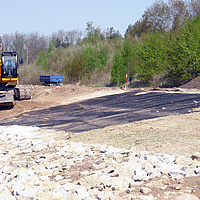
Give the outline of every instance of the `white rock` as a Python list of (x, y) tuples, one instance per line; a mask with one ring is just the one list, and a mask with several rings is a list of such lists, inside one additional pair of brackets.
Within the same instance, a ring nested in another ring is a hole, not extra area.
[(140, 192), (145, 194), (150, 192), (153, 191), (149, 188), (142, 188), (141, 187)]
[(97, 165), (94, 163), (93, 162), (93, 167), (97, 170), (106, 168), (107, 164), (103, 162)]
[(15, 183), (14, 185), (12, 185), (11, 189), (14, 193), (15, 196), (17, 192), (18, 191), (23, 191), (24, 189), (24, 185), (19, 182)]
[(91, 151), (91, 149), (88, 149), (88, 151), (87, 155), (91, 156), (95, 154), (93, 153), (95, 152)]
[(26, 190), (22, 191), (20, 190), (16, 191), (17, 195), (19, 195), (25, 197), (30, 197), (28, 198), (32, 199), (36, 197), (36, 193), (37, 191), (36, 190), (31, 188), (29, 185), (25, 185), (25, 188), (24, 189)]
[(147, 176), (147, 172), (144, 170), (140, 168), (142, 167), (138, 166), (137, 165), (135, 172), (135, 176), (138, 177), (142, 177)]
[(0, 193), (0, 199), (5, 200), (16, 200), (16, 199), (10, 192), (7, 188), (3, 188), (5, 189), (1, 192), (3, 193)]
[(184, 194), (179, 196), (178, 195), (177, 200), (199, 200), (199, 198), (193, 195), (188, 194)]
[(53, 162), (55, 163), (50, 163), (46, 164), (46, 168), (49, 169), (59, 168), (63, 166), (58, 162)]
[[(24, 127), (12, 126), (6, 127), (0, 126), (0, 151), (4, 153), (0, 155), (0, 200), (6, 197), (11, 200), (15, 199), (11, 193), (25, 199), (35, 198), (44, 199), (88, 199), (105, 198), (119, 199), (118, 195), (130, 188), (140, 187), (144, 194), (155, 186), (164, 190), (167, 186), (163, 183), (153, 183), (153, 181), (149, 183), (149, 190), (142, 189), (142, 184), (147, 180), (155, 177), (159, 177), (164, 173), (167, 179), (180, 180), (185, 177), (196, 176), (200, 174), (200, 162), (198, 162), (199, 156), (197, 153), (190, 158), (186, 158), (180, 155), (174, 156), (163, 154), (156, 154), (147, 151), (137, 152), (135, 148), (128, 150), (115, 148), (111, 146), (97, 144), (91, 145), (86, 145), (81, 142), (77, 143), (66, 143), (66, 141), (54, 141), (54, 138), (49, 137), (50, 133), (46, 133), (38, 128), (32, 127)], [(78, 181), (70, 182), (71, 168), (77, 167), (77, 172), (81, 174), (81, 177)], [(85, 161), (90, 163), (93, 167), (81, 172), (79, 166)], [(153, 199), (153, 196), (135, 195), (136, 199)], [(132, 198), (131, 193), (125, 196)], [(190, 198), (195, 198), (195, 196), (186, 196)], [(98, 159), (100, 164), (95, 164)], [(67, 174), (69, 169), (69, 177)]]
[(64, 178), (60, 175), (58, 175), (53, 179), (58, 180), (60, 180)]
[(80, 155), (84, 150), (85, 152), (85, 149), (82, 142), (77, 142), (79, 143), (71, 143), (69, 149), (72, 150), (73, 148), (73, 152), (77, 152), (77, 155)]
[(154, 199), (153, 195), (146, 196), (144, 195), (138, 195), (137, 197), (136, 195), (136, 199), (141, 200), (154, 200)]
[(101, 200), (106, 199), (104, 200), (109, 199), (115, 199), (115, 194), (114, 196), (112, 192), (98, 192), (97, 197), (97, 199), (103, 199)]
[(144, 167), (145, 167), (145, 171), (148, 172), (153, 172), (154, 168), (152, 164), (148, 162), (149, 163), (146, 163)]
[(65, 183), (65, 185), (61, 186), (67, 191), (68, 191), (72, 189), (75, 189), (76, 187), (77, 186), (71, 183)]
[(40, 176), (39, 179), (43, 181), (50, 181), (50, 178), (47, 176)]
[(86, 191), (84, 187), (80, 187), (76, 186), (75, 191), (77, 192), (78, 196), (79, 196), (83, 199), (85, 199), (89, 197), (89, 193)]

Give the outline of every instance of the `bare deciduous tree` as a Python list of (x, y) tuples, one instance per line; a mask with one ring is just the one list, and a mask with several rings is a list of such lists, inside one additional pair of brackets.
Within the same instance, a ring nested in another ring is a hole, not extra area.
[(189, 16), (189, 12), (187, 4), (184, 0), (169, 0), (168, 5), (169, 3), (171, 18), (172, 16), (172, 30), (176, 30), (178, 27), (180, 23), (184, 21), (185, 17), (188, 17)]
[(52, 38), (54, 38), (56, 45), (55, 43), (56, 48), (60, 46), (65, 47), (66, 49), (66, 47), (75, 45), (79, 39), (80, 38), (82, 38), (84, 34), (83, 33), (82, 31), (77, 29), (78, 30), (73, 30), (69, 31), (59, 30), (58, 32), (54, 32), (52, 36)]
[(49, 44), (47, 42), (47, 38), (44, 36), (40, 36), (38, 32), (32, 32), (27, 35), (27, 45), (26, 43), (27, 51), (27, 55), (28, 53), (27, 57), (28, 57), (27, 59), (27, 63), (31, 63), (34, 59), (36, 59), (40, 51), (44, 50), (45, 52), (47, 49)]
[(200, 0), (192, 0), (188, 2), (188, 6), (190, 15), (192, 17), (196, 16), (200, 14)]
[(150, 28), (152, 32), (155, 32), (157, 30), (162, 30), (166, 31), (170, 30), (171, 26), (170, 21), (171, 23), (170, 9), (167, 3), (166, 3), (162, 0), (158, 1), (156, 1), (152, 6), (148, 7), (146, 11), (144, 12), (143, 19), (143, 26), (148, 27)]
[(12, 41), (13, 35), (11, 34), (4, 34), (2, 37), (2, 50), (5, 51), (11, 51), (12, 49)]
[(15, 33), (12, 37), (12, 49), (13, 51), (17, 51), (20, 58), (21, 57), (25, 57), (26, 53), (26, 35), (24, 34), (20, 34), (22, 33), (15, 32)]

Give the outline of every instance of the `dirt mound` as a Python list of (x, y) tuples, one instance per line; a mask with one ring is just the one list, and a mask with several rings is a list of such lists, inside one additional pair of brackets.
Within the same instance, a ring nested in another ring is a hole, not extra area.
[(200, 76), (198, 76), (198, 77), (194, 79), (189, 82), (187, 82), (187, 83), (180, 86), (180, 88), (193, 89), (200, 89)]

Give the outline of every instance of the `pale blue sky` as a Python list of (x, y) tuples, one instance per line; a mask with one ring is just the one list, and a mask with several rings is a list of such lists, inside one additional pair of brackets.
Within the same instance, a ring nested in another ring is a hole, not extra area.
[(83, 31), (86, 29), (86, 24), (88, 21), (92, 21), (94, 26), (99, 27), (103, 30), (112, 27), (116, 30), (119, 30), (123, 36), (129, 24), (134, 24), (143, 14), (147, 7), (151, 6), (156, 0), (0, 0), (0, 13), (1, 17), (0, 24), (0, 35), (6, 34), (13, 33), (17, 31), (20, 33), (38, 32), (42, 35), (49, 35), (60, 30), (69, 31), (75, 29), (79, 29)]

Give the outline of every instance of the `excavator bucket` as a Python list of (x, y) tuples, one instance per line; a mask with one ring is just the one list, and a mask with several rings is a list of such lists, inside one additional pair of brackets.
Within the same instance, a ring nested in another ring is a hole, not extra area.
[(14, 106), (15, 103), (13, 94), (13, 90), (8, 90), (10, 91), (0, 91), (0, 107), (4, 107), (7, 106), (9, 107)]

